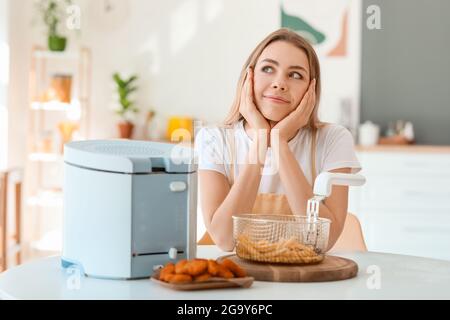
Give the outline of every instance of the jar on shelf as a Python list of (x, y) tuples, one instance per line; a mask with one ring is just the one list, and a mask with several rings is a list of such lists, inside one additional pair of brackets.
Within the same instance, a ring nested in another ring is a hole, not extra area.
[(72, 76), (67, 74), (54, 74), (51, 79), (50, 87), (48, 91), (48, 95), (47, 100), (56, 100), (65, 103), (71, 103)]
[(64, 145), (66, 143), (72, 141), (73, 135), (75, 131), (79, 129), (79, 124), (75, 122), (67, 121), (63, 121), (65, 122), (60, 122), (58, 125), (59, 132), (61, 137), (60, 144), (60, 152), (63, 153)]
[(40, 133), (38, 140), (37, 139), (35, 146), (34, 144), (33, 152), (42, 153), (52, 153), (53, 151), (53, 134), (51, 130), (47, 130)]
[(181, 140), (182, 141), (190, 141), (194, 138), (193, 131), (193, 118), (187, 117), (181, 117), (177, 116), (175, 117), (170, 117), (168, 121), (166, 139), (170, 141), (174, 140), (175, 141)]

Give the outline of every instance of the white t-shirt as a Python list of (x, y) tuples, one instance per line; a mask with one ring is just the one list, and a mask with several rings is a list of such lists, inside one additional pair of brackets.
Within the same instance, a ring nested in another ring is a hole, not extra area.
[[(201, 128), (196, 137), (195, 148), (198, 158), (198, 170), (213, 170), (222, 174), (230, 180), (232, 173), (231, 149), (229, 141), (234, 132), (235, 164), (245, 164), (251, 140), (244, 128), (243, 120), (235, 124), (231, 136), (225, 133), (226, 128), (212, 127)], [(354, 141), (350, 132), (344, 126), (333, 124), (328, 124), (317, 130), (316, 151), (316, 177), (319, 173), (341, 168), (351, 168), (352, 174), (360, 171), (361, 167), (354, 150)], [(301, 129), (298, 133), (288, 144), (309, 183), (312, 185), (311, 164), (311, 131), (307, 129)], [(270, 193), (285, 194), (280, 177), (272, 159), (272, 151), (270, 147), (267, 153), (259, 190), (259, 193)], [(234, 165), (234, 180), (239, 176), (239, 165)]]

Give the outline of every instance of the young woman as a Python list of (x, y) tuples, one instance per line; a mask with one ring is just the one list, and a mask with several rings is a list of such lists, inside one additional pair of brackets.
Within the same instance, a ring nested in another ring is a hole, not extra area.
[[(342, 126), (323, 123), (318, 120), (318, 109), (321, 85), (319, 61), (311, 45), (296, 33), (286, 29), (280, 29), (267, 36), (254, 50), (243, 67), (237, 88), (236, 97), (225, 123), (232, 130), (224, 128), (202, 128), (196, 138), (196, 146), (199, 157), (199, 179), (202, 209), (205, 226), (212, 241), (225, 251), (233, 251), (232, 215), (243, 213), (296, 214), (305, 215), (307, 202), (313, 195), (312, 189), (315, 178), (321, 172), (357, 173), (361, 168), (355, 154), (352, 134)], [(328, 249), (334, 245), (342, 231), (347, 214), (348, 196), (348, 187), (334, 186), (331, 195), (320, 205), (320, 216), (332, 220)]]

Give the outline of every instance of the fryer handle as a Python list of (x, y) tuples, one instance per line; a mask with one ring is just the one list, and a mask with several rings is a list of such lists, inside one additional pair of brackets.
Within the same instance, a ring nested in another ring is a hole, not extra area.
[(357, 186), (363, 185), (366, 181), (365, 177), (359, 174), (335, 173), (328, 172), (324, 172), (319, 174), (316, 179), (314, 185), (314, 192), (313, 190), (315, 196), (324, 197), (328, 197), (331, 193), (332, 189), (332, 185)]

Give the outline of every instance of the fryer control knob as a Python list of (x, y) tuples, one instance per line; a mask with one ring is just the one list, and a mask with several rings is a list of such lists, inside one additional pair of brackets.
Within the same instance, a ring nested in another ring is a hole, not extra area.
[(176, 248), (170, 248), (168, 254), (169, 254), (169, 258), (173, 260), (175, 260), (177, 258), (177, 254), (178, 252)]

